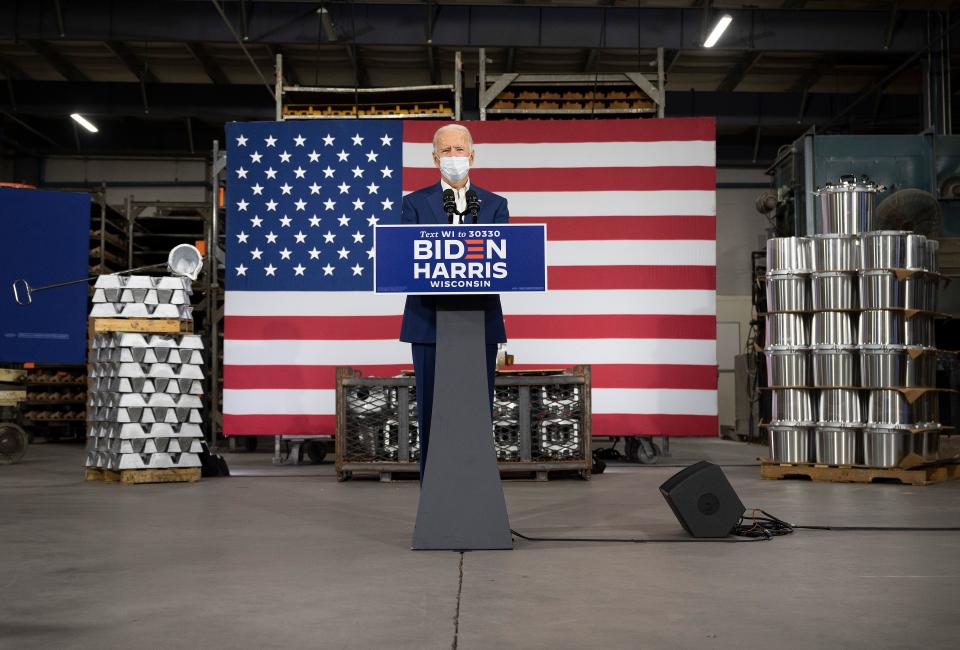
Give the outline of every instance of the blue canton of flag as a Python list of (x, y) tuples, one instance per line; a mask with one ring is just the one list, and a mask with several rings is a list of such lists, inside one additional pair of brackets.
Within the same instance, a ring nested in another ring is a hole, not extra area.
[(321, 120), (307, 121), (232, 123), (227, 125), (228, 148), (226, 290), (329, 291), (368, 291), (373, 289), (373, 227), (378, 224), (399, 224), (402, 194), (402, 123), (397, 120)]

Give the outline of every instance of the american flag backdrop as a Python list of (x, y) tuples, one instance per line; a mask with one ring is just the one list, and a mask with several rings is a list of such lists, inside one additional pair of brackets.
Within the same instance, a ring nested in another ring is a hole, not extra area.
[[(717, 431), (715, 126), (712, 118), (623, 120), (463, 122), (473, 133), (476, 154), (471, 183), (507, 197), (512, 223), (547, 223), (549, 293), (502, 295), (510, 352), (521, 369), (593, 365), (593, 435), (715, 435)], [(370, 375), (390, 376), (412, 366), (409, 345), (398, 341), (404, 296), (372, 294), (372, 226), (399, 223), (402, 195), (440, 180), (431, 158), (433, 133), (442, 123), (411, 120), (322, 120), (228, 124), (227, 249), (224, 360), (223, 426), (225, 435), (334, 434), (335, 425), (335, 367), (348, 364)]]

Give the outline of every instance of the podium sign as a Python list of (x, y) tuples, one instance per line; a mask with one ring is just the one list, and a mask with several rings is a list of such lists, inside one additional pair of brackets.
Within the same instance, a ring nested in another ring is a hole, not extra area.
[(440, 225), (405, 224), (401, 225), (377, 225), (374, 232), (374, 286), (377, 293), (436, 294), (482, 294), (516, 292), (542, 292), (546, 290), (545, 224), (507, 224)]

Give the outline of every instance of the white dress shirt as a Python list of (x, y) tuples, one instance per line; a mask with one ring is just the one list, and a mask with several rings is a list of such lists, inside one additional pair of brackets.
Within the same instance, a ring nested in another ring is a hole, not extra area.
[[(442, 191), (449, 189), (453, 191), (455, 199), (457, 212), (464, 213), (466, 210), (466, 193), (470, 188), (469, 179), (463, 188), (458, 189), (451, 186), (441, 177), (441, 187)], [(454, 224), (461, 224), (463, 221), (463, 214), (453, 214)]]

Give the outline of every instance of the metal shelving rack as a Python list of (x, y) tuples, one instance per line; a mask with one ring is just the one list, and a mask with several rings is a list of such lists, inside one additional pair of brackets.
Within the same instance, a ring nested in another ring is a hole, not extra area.
[(127, 224), (125, 215), (106, 202), (106, 186), (91, 192), (91, 202), (90, 256), (89, 271), (91, 275), (114, 272), (126, 268), (127, 240)]
[[(605, 117), (663, 117), (665, 109), (664, 53), (662, 48), (658, 48), (655, 61), (656, 73), (629, 72), (617, 73), (542, 74), (505, 73), (495, 75), (486, 73), (486, 50), (480, 47), (478, 85), (480, 120), (487, 120), (489, 116), (520, 117), (561, 117), (580, 118), (597, 115)], [(497, 103), (516, 104), (520, 102), (540, 105), (524, 107), (498, 107)], [(533, 97), (502, 96), (522, 89)], [(603, 107), (596, 107), (596, 102), (605, 102)], [(608, 97), (613, 92), (617, 97)]]
[(349, 87), (320, 87), (283, 84), (283, 58), (281, 54), (276, 55), (275, 72), (276, 120), (299, 119), (340, 119), (344, 118), (371, 119), (460, 119), (462, 108), (462, 52), (456, 51), (454, 84), (365, 88)]

